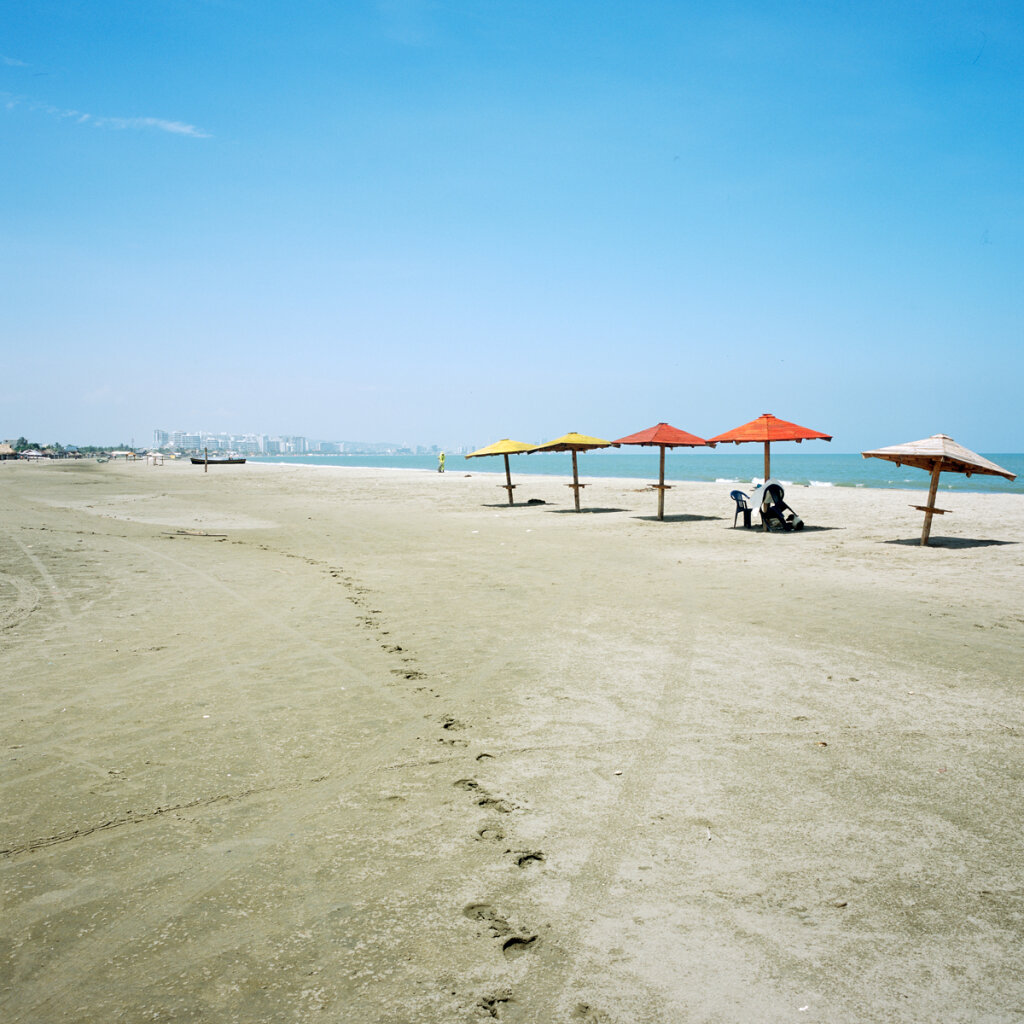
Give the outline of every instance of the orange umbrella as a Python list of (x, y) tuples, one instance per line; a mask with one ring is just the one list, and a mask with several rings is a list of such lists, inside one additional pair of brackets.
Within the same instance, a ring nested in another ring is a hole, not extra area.
[(661, 421), (655, 426), (612, 442), (613, 446), (629, 445), (656, 446), (660, 448), (660, 467), (659, 484), (655, 485), (659, 493), (658, 506), (658, 520), (664, 520), (664, 491), (672, 487), (664, 485), (665, 463), (665, 450), (669, 447), (686, 446), (691, 447), (715, 445)]
[(725, 443), (764, 442), (764, 480), (770, 479), (770, 442), (775, 441), (792, 441), (801, 442), (808, 439), (832, 440), (832, 436), (779, 419), (769, 413), (765, 413), (753, 421), (710, 439), (708, 444)]

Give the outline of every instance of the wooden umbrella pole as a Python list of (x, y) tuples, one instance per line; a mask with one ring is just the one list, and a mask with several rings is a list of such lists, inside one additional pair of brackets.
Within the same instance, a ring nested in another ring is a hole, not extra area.
[(579, 486), (578, 481), (577, 453), (574, 448), (572, 451), (573, 477), (573, 485), (575, 501), (575, 511), (580, 512)]
[(764, 441), (764, 479), (766, 483), (770, 477), (770, 441)]
[(929, 540), (934, 508), (937, 495), (937, 491), (941, 469), (941, 461), (937, 461), (932, 470), (929, 493), (921, 539), (920, 546), (926, 546)]
[(513, 505), (513, 486), (511, 482), (509, 459), (508, 453), (504, 453), (504, 461), (506, 477), (506, 487), (508, 495), (508, 501), (509, 505)]
[(660, 444), (660, 467), (659, 480), (658, 503), (658, 516), (659, 520), (664, 520), (664, 499), (665, 457), (666, 447)]

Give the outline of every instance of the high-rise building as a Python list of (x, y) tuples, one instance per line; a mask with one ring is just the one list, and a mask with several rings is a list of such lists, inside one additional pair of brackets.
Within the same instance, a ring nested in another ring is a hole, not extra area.
[(202, 439), (200, 433), (191, 433), (180, 431), (175, 431), (171, 433), (171, 442), (174, 447), (184, 450), (199, 450), (202, 446)]

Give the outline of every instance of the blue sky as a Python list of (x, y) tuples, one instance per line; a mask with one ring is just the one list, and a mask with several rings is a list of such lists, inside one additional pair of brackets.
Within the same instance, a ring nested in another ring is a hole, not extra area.
[(329, 439), (480, 445), (505, 436), (538, 443), (573, 429), (613, 439), (663, 420), (708, 437), (767, 412), (834, 434), (833, 451), (850, 451), (946, 432), (977, 451), (1024, 450), (1019, 392), (1024, 368), (1024, 25), (1016, 3), (665, 2), (404, 0), (272, 3), (245, 0), (7, 1), (0, 25), (0, 273), (0, 331), (9, 366), (0, 389), (0, 435), (84, 443), (149, 442), (154, 427), (298, 434)]

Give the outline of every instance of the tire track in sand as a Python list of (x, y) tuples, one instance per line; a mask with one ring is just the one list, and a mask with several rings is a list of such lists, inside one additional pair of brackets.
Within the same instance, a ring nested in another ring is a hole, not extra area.
[[(587, 825), (590, 852), (572, 877), (560, 909), (562, 928), (569, 933), (550, 941), (557, 949), (549, 955), (542, 947), (518, 979), (505, 1011), (509, 1020), (532, 1022), (540, 1019), (596, 1022), (612, 1019), (596, 1004), (599, 1000), (584, 991), (578, 979), (593, 973), (592, 952), (582, 933), (593, 918), (600, 914), (619, 876), (621, 865), (634, 843), (639, 824), (648, 816), (665, 750), (670, 748), (693, 692), (690, 684), (693, 655), (700, 641), (701, 619), (697, 612), (691, 628), (675, 634), (688, 636), (684, 650), (674, 645), (668, 671), (658, 673), (662, 688), (656, 705), (647, 715), (647, 729), (631, 743), (632, 755), (627, 754), (625, 745), (619, 746), (622, 783), (613, 799), (604, 809), (594, 826)], [(514, 908), (517, 894), (530, 880), (524, 879), (507, 897), (507, 904)]]
[(4, 602), (0, 607), (0, 631), (11, 629), (23, 622), (38, 607), (40, 595), (37, 587), (22, 577), (4, 573), (0, 573), (0, 595), (3, 587), (10, 587), (14, 592), (14, 599), (10, 602)]
[(44, 583), (57, 608), (60, 617), (66, 621), (70, 621), (73, 617), (66, 596), (46, 567), (42, 560), (30, 550), (31, 549), (15, 536), (9, 535), (10, 539), (22, 552), (25, 557), (32, 565)]

